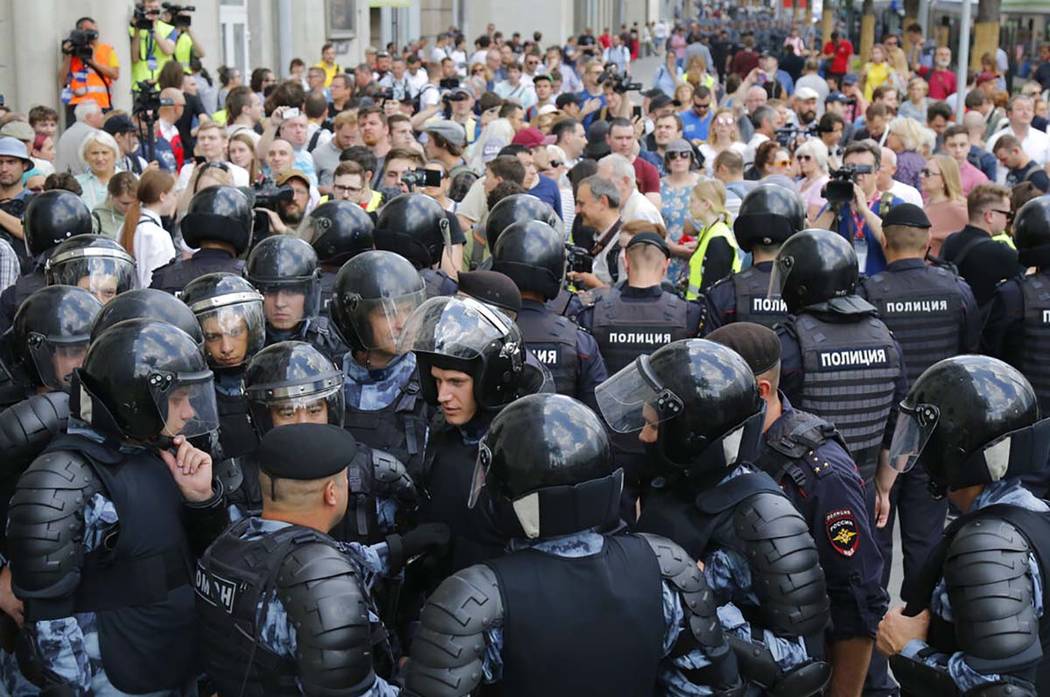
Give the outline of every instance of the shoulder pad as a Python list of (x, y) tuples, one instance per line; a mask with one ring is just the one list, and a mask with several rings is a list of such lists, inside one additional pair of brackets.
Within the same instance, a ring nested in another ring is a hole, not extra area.
[(504, 612), (497, 577), (489, 566), (478, 564), (462, 570), (445, 580), (429, 598), (421, 616), (424, 625), (432, 630), (452, 635), (478, 634), (501, 623)]
[(989, 515), (969, 522), (962, 526), (949, 545), (944, 567), (944, 577), (955, 618), (955, 630), (960, 649), (968, 654), (967, 663), (980, 672), (1008, 672), (1026, 663), (1035, 664), (1040, 658), (1039, 621), (1035, 614), (1033, 581), (1029, 574), (1030, 544), (1020, 531), (1007, 521)]
[(777, 438), (766, 437), (767, 446), (792, 459), (801, 458), (807, 453), (818, 448), (828, 440), (838, 437), (837, 429), (829, 422), (813, 414), (797, 409), (779, 419), (773, 426)]
[(417, 497), (415, 485), (410, 476), (405, 465), (391, 453), (373, 448), (372, 455), (373, 480), (376, 495), (394, 498), (404, 501), (415, 501)]
[(691, 592), (699, 589), (698, 583), (702, 583), (703, 577), (697, 564), (681, 546), (667, 538), (657, 535), (646, 533), (638, 533), (637, 536), (643, 539), (648, 543), (656, 557), (660, 567), (661, 576), (680, 591)]
[(0, 413), (0, 450), (4, 455), (2, 470), (8, 476), (21, 472), (51, 441), (55, 435), (65, 431), (69, 414), (69, 396), (64, 392), (53, 392), (41, 395), (35, 395), (12, 406)]

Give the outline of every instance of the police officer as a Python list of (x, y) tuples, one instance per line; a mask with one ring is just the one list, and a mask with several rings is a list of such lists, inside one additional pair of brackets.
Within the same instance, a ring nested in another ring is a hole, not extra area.
[(563, 395), (532, 395), (512, 403), (495, 418), (481, 444), (469, 505), (486, 509), (510, 543), (511, 553), (461, 570), (437, 589), (424, 609), (406, 675), (405, 695), (448, 697), (475, 694), (482, 682), (496, 684), (501, 693), (519, 695), (648, 695), (675, 692), (726, 695), (741, 691), (734, 655), (729, 651), (703, 574), (678, 544), (657, 536), (607, 533), (616, 528), (623, 471), (615, 469), (602, 423), (585, 405)]
[(43, 268), (47, 285), (61, 285), (78, 286), (89, 291), (104, 305), (121, 293), (134, 288), (136, 278), (135, 271), (136, 266), (134, 258), (117, 242), (101, 235), (77, 235), (58, 244)]
[(742, 677), (772, 694), (817, 695), (829, 680), (830, 668), (823, 660), (825, 627), (829, 618), (829, 602), (815, 544), (804, 520), (773, 479), (750, 464), (758, 453), (764, 421), (763, 405), (751, 369), (736, 352), (707, 340), (689, 339), (671, 343), (614, 375), (596, 390), (599, 407), (610, 428), (620, 433), (636, 433), (653, 460), (654, 476), (635, 527), (639, 531), (668, 535), (690, 555), (704, 563), (704, 574), (720, 607), (720, 620), (738, 657)]
[(503, 273), (489, 270), (462, 271), (458, 275), (458, 294), (462, 296), (468, 296), (478, 300), (504, 313), (513, 320), (517, 320), (522, 308), (522, 299), (520, 291), (512, 279)]
[(791, 236), (805, 227), (806, 220), (805, 205), (797, 193), (776, 184), (759, 184), (745, 196), (733, 226), (736, 239), (741, 249), (752, 254), (752, 266), (713, 283), (705, 295), (706, 308), (702, 333), (707, 334), (724, 325), (739, 321), (754, 322), (771, 328), (787, 318), (787, 309), (779, 295), (769, 296), (769, 281), (774, 259), (781, 244)]
[[(826, 230), (809, 229), (796, 234), (783, 244), (775, 260), (771, 288), (779, 290), (792, 317), (775, 328), (781, 341), (781, 389), (791, 402), (833, 423), (846, 442), (868, 488), (875, 477), (880, 456), (891, 436), (896, 405), (908, 389), (899, 345), (871, 304), (855, 294), (858, 275), (857, 259), (852, 245), (840, 236)], [(884, 523), (887, 514), (889, 487), (881, 479), (878, 483), (880, 522)], [(880, 475), (892, 480), (888, 468), (879, 468)]]
[(225, 522), (221, 491), (213, 488), (210, 456), (192, 446), (189, 440), (217, 429), (212, 375), (195, 341), (180, 330), (155, 320), (129, 320), (112, 327), (92, 342), (82, 367), (76, 370), (71, 388), (69, 433), (55, 439), (22, 476), (11, 502), (7, 532), (14, 593), (22, 601), (32, 665), (22, 665), (25, 675), (35, 675), (43, 691), (140, 693), (183, 690), (196, 679), (196, 624), (190, 575), (191, 555), (216, 537)]
[(215, 377), (216, 400), (219, 416), (218, 450), (213, 450), (217, 472), (232, 464), (227, 461), (245, 456), (255, 450), (258, 441), (249, 416), (243, 383), (244, 371), (249, 360), (263, 347), (265, 340), (265, 321), (262, 296), (242, 277), (226, 272), (207, 273), (190, 281), (183, 289), (180, 298), (196, 316), (204, 338), (203, 349)]
[(347, 201), (328, 201), (315, 208), (305, 219), (298, 229), (298, 236), (310, 243), (317, 254), (321, 268), (321, 282), (322, 314), (327, 317), (336, 275), (345, 262), (362, 252), (374, 249), (374, 224), (372, 218), (357, 204)]
[(17, 309), (28, 296), (45, 285), (44, 266), (53, 249), (62, 241), (75, 235), (92, 233), (92, 221), (90, 212), (79, 196), (69, 191), (55, 189), (32, 196), (26, 208), (23, 220), (25, 246), (32, 259), (32, 268), (23, 268), (23, 273), (14, 284), (0, 292), (0, 331), (6, 331), (10, 326)]
[(266, 318), (266, 344), (289, 340), (301, 340), (312, 344), (339, 366), (347, 349), (331, 327), (327, 318), (319, 316), (321, 285), (317, 254), (307, 242), (289, 235), (275, 235), (259, 242), (249, 254), (245, 268), (245, 276), (264, 297), (264, 311)]
[(172, 295), (156, 289), (134, 289), (120, 294), (104, 306), (98, 314), (91, 329), (91, 338), (92, 342), (110, 327), (120, 322), (131, 319), (154, 319), (178, 328), (191, 337), (198, 346), (203, 346), (204, 339), (201, 328), (195, 316), (186, 304)]
[(456, 291), (456, 282), (441, 268), (442, 260), (452, 244), (452, 235), (450, 219), (437, 201), (423, 194), (409, 193), (396, 196), (380, 209), (374, 232), (376, 249), (397, 253), (410, 261), (424, 279), (428, 297), (453, 295)]
[(212, 186), (197, 192), (191, 199), (186, 213), (180, 221), (180, 227), (184, 241), (193, 248), (200, 248), (188, 259), (178, 258), (154, 271), (150, 287), (178, 295), (189, 282), (207, 273), (225, 272), (241, 275), (245, 263), (239, 258), (250, 246), (252, 237), (253, 213), (247, 194), (232, 186)]
[(1036, 273), (1007, 280), (997, 288), (991, 302), (981, 342), (982, 353), (996, 357), (1022, 371), (1035, 389), (1042, 413), (1050, 413), (1050, 291), (1050, 194), (1028, 201), (1017, 213), (1013, 221), (1014, 239), (1022, 267), (1035, 267)]
[(441, 414), (431, 424), (422, 471), (414, 480), (426, 495), (421, 505), (420, 521), (447, 523), (452, 531), (452, 552), (438, 580), (450, 573), (500, 554), (505, 543), (490, 520), (466, 505), (474, 464), (478, 455), (478, 444), (497, 412), (520, 396), (553, 389), (545, 383), (541, 367), (528, 364), (521, 332), (506, 316), (471, 298), (434, 297), (415, 310), (405, 323), (400, 344), (415, 354), (423, 398)]
[(596, 340), (565, 317), (554, 313), (543, 302), (557, 298), (563, 282), (565, 271), (565, 251), (561, 235), (548, 224), (538, 221), (514, 223), (501, 232), (493, 250), (493, 270), (506, 274), (514, 281), (522, 295), (522, 307), (515, 320), (529, 349), (551, 372), (558, 392), (578, 399), (594, 408), (594, 388), (608, 377)]
[[(944, 358), (976, 351), (981, 329), (980, 317), (971, 288), (950, 266), (927, 264), (925, 260), (931, 225), (924, 211), (914, 204), (902, 204), (891, 209), (883, 219), (887, 265), (885, 270), (861, 281), (857, 292), (876, 307), (880, 316), (900, 344), (909, 385), (931, 365)], [(891, 492), (888, 524), (878, 532), (884, 559), (892, 559), (894, 517), (899, 511), (901, 543), (904, 559), (904, 585), (907, 586), (939, 539), (947, 510), (947, 502), (932, 500), (928, 493), (928, 477), (921, 467), (899, 477)], [(885, 564), (883, 571), (883, 584), (889, 582), (890, 564)]]
[(1035, 390), (1020, 372), (995, 358), (969, 355), (946, 359), (929, 368), (915, 381), (900, 408), (900, 422), (891, 444), (890, 460), (901, 472), (922, 463), (930, 474), (932, 494), (947, 497), (961, 515), (949, 525), (910, 589), (903, 595), (908, 606), (891, 610), (880, 623), (876, 646), (889, 660), (905, 695), (953, 694), (1030, 696), (1043, 693), (1050, 682), (1050, 621), (1045, 611), (1045, 587), (1050, 574), (1050, 506), (1023, 487), (1019, 476), (1045, 468), (1050, 449), (1050, 421), (1041, 418)]
[(822, 419), (797, 409), (778, 391), (781, 347), (775, 331), (751, 322), (734, 322), (711, 333), (707, 338), (739, 352), (754, 372), (759, 393), (765, 402), (764, 431), (761, 453), (754, 463), (773, 478), (803, 516), (815, 541), (826, 580), (832, 619), (827, 652), (832, 671), (829, 694), (861, 694), (878, 621), (886, 611), (887, 599), (881, 580), (884, 559), (874, 537), (859, 473), (835, 427)]
[(263, 516), (241, 519), (213, 543), (197, 564), (195, 583), (206, 671), (221, 695), (315, 694), (394, 695), (398, 692), (374, 672), (373, 659), (387, 652), (384, 646), (373, 647), (373, 606), (358, 569), (327, 532), (344, 517), (350, 492), (347, 467), (357, 453), (353, 436), (334, 425), (305, 423), (275, 428), (263, 438), (258, 452)]

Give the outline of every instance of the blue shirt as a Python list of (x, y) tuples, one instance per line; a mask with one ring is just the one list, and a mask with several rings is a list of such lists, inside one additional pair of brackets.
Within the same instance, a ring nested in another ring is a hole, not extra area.
[(557, 185), (553, 180), (543, 175), (539, 175), (537, 184), (527, 192), (547, 203), (552, 207), (559, 218), (562, 218), (561, 195)]
[[(866, 244), (866, 260), (863, 271), (864, 275), (871, 276), (884, 270), (887, 264), (882, 246), (865, 221), (862, 230), (863, 238)], [(835, 230), (846, 239), (852, 243), (861, 238), (857, 235), (852, 208), (845, 205)], [(882, 202), (881, 195), (870, 206), (871, 211), (878, 215)], [(891, 208), (905, 202), (893, 195), (889, 204)], [(823, 207), (818, 215), (823, 215), (829, 208), (830, 203)]]
[(586, 103), (592, 99), (598, 99), (600, 103), (600, 108), (592, 112), (582, 119), (581, 123), (585, 128), (589, 128), (590, 124), (596, 120), (601, 111), (601, 107), (605, 107), (607, 103), (603, 92), (601, 91), (597, 94), (591, 94), (585, 89), (576, 95), (580, 101), (581, 109)]
[(691, 108), (678, 113), (683, 123), (683, 134), (686, 139), (690, 141), (707, 139), (709, 130), (713, 115), (713, 109), (709, 108), (705, 116), (701, 117)]

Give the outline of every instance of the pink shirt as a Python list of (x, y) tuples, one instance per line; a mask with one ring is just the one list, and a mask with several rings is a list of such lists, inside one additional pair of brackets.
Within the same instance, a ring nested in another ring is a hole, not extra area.
[(968, 196), (972, 189), (981, 184), (989, 182), (986, 175), (980, 170), (968, 161), (964, 161), (960, 168), (961, 182), (964, 196)]
[(930, 230), (930, 250), (934, 256), (939, 256), (942, 244), (947, 236), (964, 228), (969, 223), (966, 202), (964, 201), (944, 201), (933, 204), (926, 203), (925, 211), (932, 226)]

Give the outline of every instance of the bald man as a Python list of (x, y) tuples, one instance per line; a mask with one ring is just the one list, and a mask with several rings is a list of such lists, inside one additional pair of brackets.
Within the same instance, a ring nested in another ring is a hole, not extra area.
[(182, 168), (187, 155), (193, 156), (185, 151), (176, 123), (185, 109), (186, 101), (182, 92), (175, 88), (166, 88), (160, 91), (160, 100), (161, 106), (157, 114), (157, 120), (155, 137), (164, 139), (170, 146), (175, 162), (174, 174)]

